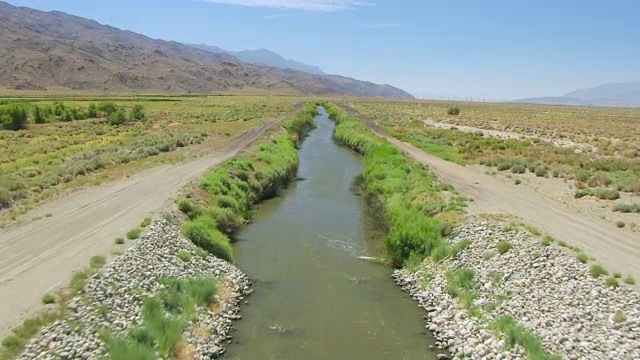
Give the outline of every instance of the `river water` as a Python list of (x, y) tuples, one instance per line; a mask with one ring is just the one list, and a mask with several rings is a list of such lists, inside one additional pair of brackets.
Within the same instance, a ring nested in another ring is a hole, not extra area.
[(243, 320), (236, 322), (237, 331), (225, 357), (229, 359), (248, 360), (283, 359), (287, 360), (344, 359), (435, 359), (435, 353), (427, 347), (434, 342), (424, 326), (422, 309), (392, 282), (390, 268), (356, 258), (376, 253), (375, 245), (370, 239), (363, 200), (352, 191), (353, 180), (361, 170), (361, 158), (350, 150), (335, 144), (332, 138), (334, 125), (322, 108), (317, 118), (318, 128), (310, 133), (300, 149), (299, 181), (293, 183), (277, 197), (262, 204), (255, 212), (255, 221), (238, 234), (235, 249), (236, 264), (254, 281), (255, 292), (242, 307)]

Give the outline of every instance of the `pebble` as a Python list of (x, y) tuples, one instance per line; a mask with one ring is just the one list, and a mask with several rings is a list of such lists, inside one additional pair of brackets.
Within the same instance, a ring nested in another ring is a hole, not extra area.
[[(93, 359), (106, 357), (107, 351), (99, 336), (99, 329), (106, 327), (116, 336), (140, 324), (143, 299), (153, 296), (162, 288), (157, 279), (165, 277), (186, 278), (204, 276), (224, 276), (226, 288), (230, 294), (223, 299), (215, 298), (220, 302), (222, 310), (217, 315), (203, 307), (199, 309), (196, 320), (189, 323), (182, 338), (195, 349), (195, 359), (213, 359), (224, 353), (224, 347), (233, 328), (233, 321), (241, 319), (239, 312), (239, 303), (251, 293), (251, 283), (247, 276), (232, 264), (211, 255), (204, 257), (198, 255), (198, 248), (182, 236), (179, 227), (161, 219), (151, 224), (143, 236), (121, 256), (106, 265), (102, 271), (87, 282), (83, 296), (72, 299), (69, 305), (70, 315), (64, 319), (56, 321), (44, 329), (27, 344), (23, 352), (17, 359), (23, 360), (44, 359)], [(190, 262), (185, 262), (176, 255), (181, 251), (187, 251), (192, 254)], [(197, 336), (194, 328), (207, 329), (208, 336)]]
[[(492, 330), (491, 323), (501, 315), (510, 315), (524, 328), (538, 336), (547, 350), (566, 359), (640, 359), (640, 295), (625, 284), (615, 287), (608, 287), (602, 278), (594, 278), (589, 273), (590, 264), (580, 263), (571, 252), (555, 245), (543, 246), (540, 238), (523, 231), (510, 229), (505, 225), (493, 225), (483, 221), (465, 224), (456, 229), (449, 242), (453, 244), (464, 239), (471, 239), (471, 245), (456, 255), (436, 264), (428, 260), (412, 272), (402, 268), (393, 272), (393, 279), (426, 310), (427, 328), (433, 332), (438, 348), (449, 350), (451, 358), (485, 359), (526, 359), (526, 350), (518, 345), (509, 347), (504, 334)], [(464, 308), (460, 309), (459, 300), (447, 294), (447, 270), (470, 268), (474, 270), (477, 283), (473, 305), (484, 315), (476, 319)], [(509, 241), (513, 246), (507, 253), (500, 255), (496, 248), (500, 241)], [(617, 312), (624, 313), (624, 320), (617, 324), (613, 319)]]

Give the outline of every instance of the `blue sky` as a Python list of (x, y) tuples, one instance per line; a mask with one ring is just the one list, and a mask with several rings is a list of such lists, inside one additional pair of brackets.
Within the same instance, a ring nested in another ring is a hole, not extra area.
[(98, 1), (70, 0), (9, 0), (13, 4), (48, 10), (59, 10), (153, 37), (176, 41), (209, 44), (232, 50), (267, 48), (293, 59), (319, 66), (327, 72), (398, 86), (415, 94), (439, 94), (490, 99), (504, 99), (563, 94), (574, 89), (593, 86), (608, 82), (640, 80), (640, 0), (531, 0), (415, 0), (147, 0), (120, 0)]

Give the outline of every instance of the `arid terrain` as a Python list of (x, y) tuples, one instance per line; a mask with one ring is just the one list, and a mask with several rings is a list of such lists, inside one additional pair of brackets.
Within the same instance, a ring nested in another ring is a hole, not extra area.
[(91, 90), (103, 92), (174, 93), (199, 93), (226, 92), (299, 94), (335, 94), (408, 98), (410, 94), (389, 85), (379, 85), (342, 76), (312, 74), (295, 70), (248, 64), (231, 55), (213, 53), (171, 41), (156, 40), (130, 31), (125, 31), (90, 20), (58, 12), (44, 12), (27, 8), (15, 7), (0, 1), (0, 86), (18, 90), (47, 90), (64, 91)]

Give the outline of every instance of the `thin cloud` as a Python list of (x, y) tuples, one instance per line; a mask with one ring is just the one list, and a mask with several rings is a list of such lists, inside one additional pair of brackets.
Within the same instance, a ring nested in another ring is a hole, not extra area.
[(264, 15), (263, 19), (268, 20), (270, 20), (282, 17), (284, 15), (280, 14), (273, 14), (265, 16)]
[(367, 29), (386, 29), (398, 27), (401, 25), (397, 23), (371, 23), (369, 24), (365, 24), (361, 25), (362, 28)]
[(362, 6), (373, 6), (374, 4), (365, 1), (347, 0), (201, 0), (201, 1), (218, 4), (231, 5), (250, 7), (259, 7), (285, 9), (291, 9), (308, 11), (331, 12), (356, 8)]

